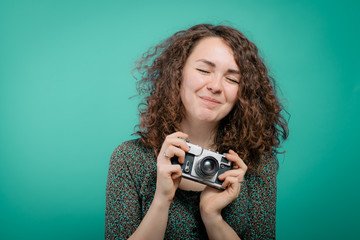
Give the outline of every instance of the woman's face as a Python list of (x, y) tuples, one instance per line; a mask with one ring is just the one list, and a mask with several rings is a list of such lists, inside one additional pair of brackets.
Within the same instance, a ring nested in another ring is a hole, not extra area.
[(183, 78), (180, 90), (180, 94), (182, 102), (185, 108), (185, 118), (190, 121), (197, 121), (211, 123), (217, 123), (231, 111), (236, 101), (239, 88), (240, 72), (238, 67), (235, 61), (233, 51), (221, 38), (215, 37), (207, 37), (199, 41), (196, 45), (185, 63), (183, 70)]

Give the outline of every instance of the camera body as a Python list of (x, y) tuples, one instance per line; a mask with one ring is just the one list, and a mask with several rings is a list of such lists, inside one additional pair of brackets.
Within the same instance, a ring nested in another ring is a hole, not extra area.
[[(182, 172), (182, 177), (198, 182), (205, 184), (220, 190), (226, 189), (222, 186), (223, 181), (218, 180), (218, 176), (227, 171), (233, 169), (233, 162), (227, 160), (224, 154), (215, 153), (209, 150), (204, 149), (199, 146), (189, 143), (187, 139), (186, 140), (190, 150), (185, 154), (185, 159), (183, 164), (181, 164)], [(171, 159), (172, 164), (179, 164), (176, 156)]]

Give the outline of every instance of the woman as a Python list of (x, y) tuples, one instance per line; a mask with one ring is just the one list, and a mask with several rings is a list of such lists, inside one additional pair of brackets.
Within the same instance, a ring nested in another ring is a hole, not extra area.
[[(236, 29), (226, 26), (217, 26), (203, 24), (194, 26), (187, 30), (178, 32), (146, 54), (137, 68), (143, 74), (138, 86), (139, 94), (144, 95), (144, 101), (139, 107), (141, 120), (137, 133), (141, 138), (123, 143), (113, 153), (110, 163), (107, 187), (105, 235), (107, 239), (242, 239), (275, 239), (276, 179), (277, 162), (276, 157), (281, 138), (285, 140), (288, 134), (287, 124), (281, 114), (283, 109), (276, 96), (274, 83), (268, 75), (266, 67), (258, 54), (257, 47)], [(233, 169), (218, 176), (226, 189), (222, 191), (181, 177), (182, 171), (180, 165), (171, 163), (170, 158), (177, 157), (181, 165), (189, 148), (184, 138), (203, 148), (226, 154), (226, 158), (233, 163)]]

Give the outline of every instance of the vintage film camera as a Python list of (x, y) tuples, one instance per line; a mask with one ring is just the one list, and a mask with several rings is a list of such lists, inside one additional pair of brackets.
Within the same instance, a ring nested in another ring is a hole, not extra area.
[[(209, 150), (204, 149), (199, 146), (192, 144), (186, 139), (184, 139), (187, 143), (190, 149), (185, 155), (185, 159), (183, 164), (181, 165), (182, 171), (182, 177), (205, 184), (220, 190), (226, 189), (222, 186), (223, 181), (218, 180), (218, 176), (227, 171), (233, 169), (233, 162), (227, 160), (225, 155), (213, 152)], [(176, 156), (171, 159), (172, 164), (179, 164)]]

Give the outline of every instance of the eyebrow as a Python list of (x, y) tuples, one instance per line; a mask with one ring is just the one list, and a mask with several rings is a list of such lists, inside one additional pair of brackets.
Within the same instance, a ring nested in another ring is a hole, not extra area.
[[(212, 67), (216, 67), (216, 64), (212, 62), (205, 59), (200, 59), (195, 62), (202, 62)], [(229, 73), (233, 73), (241, 75), (240, 71), (233, 69), (228, 69), (227, 72)]]

